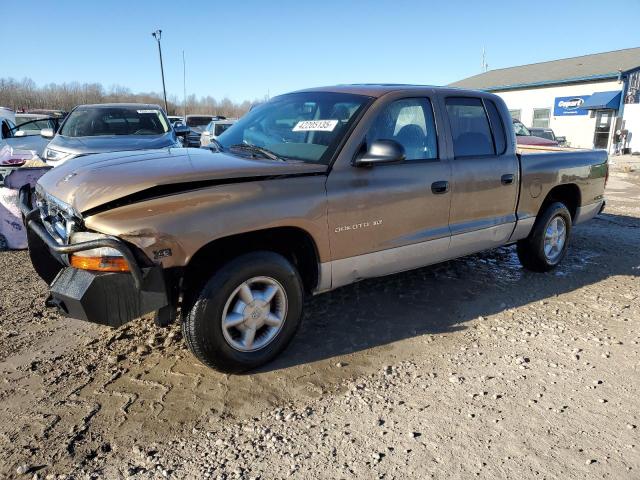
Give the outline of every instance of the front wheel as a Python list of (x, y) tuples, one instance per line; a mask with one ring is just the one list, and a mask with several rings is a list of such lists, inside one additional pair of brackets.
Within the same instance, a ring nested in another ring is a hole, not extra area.
[(517, 242), (517, 254), (522, 265), (527, 269), (538, 272), (550, 271), (558, 265), (566, 253), (572, 226), (572, 221), (570, 213), (564, 204), (560, 202), (553, 202), (541, 214), (536, 221), (532, 230), (527, 238)]
[(268, 362), (285, 348), (297, 330), (302, 315), (303, 295), (302, 283), (296, 269), (287, 259), (273, 252), (252, 252), (238, 257), (220, 268), (204, 285), (189, 306), (185, 305), (186, 311), (182, 322), (183, 335), (192, 353), (206, 365), (222, 372), (233, 373), (256, 368)]

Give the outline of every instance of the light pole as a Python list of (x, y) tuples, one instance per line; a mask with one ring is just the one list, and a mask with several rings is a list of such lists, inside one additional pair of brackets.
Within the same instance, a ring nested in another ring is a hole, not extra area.
[(160, 40), (161, 41), (162, 30), (159, 29), (153, 32), (152, 31), (152, 36), (156, 39), (158, 46), (160, 63), (162, 80), (163, 88), (163, 92), (165, 111), (168, 115), (168, 108), (166, 96), (166, 91), (164, 75), (162, 55), (161, 46)]

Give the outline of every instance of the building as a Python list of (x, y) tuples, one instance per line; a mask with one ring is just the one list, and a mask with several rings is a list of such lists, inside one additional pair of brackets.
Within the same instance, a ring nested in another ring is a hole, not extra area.
[(627, 132), (625, 146), (634, 152), (640, 151), (640, 47), (488, 71), (451, 84), (455, 87), (485, 90), (501, 96), (505, 101), (513, 117), (523, 122), (526, 126), (551, 128), (557, 136), (564, 136), (571, 146), (585, 148), (605, 148), (613, 152), (620, 139), (617, 131)]

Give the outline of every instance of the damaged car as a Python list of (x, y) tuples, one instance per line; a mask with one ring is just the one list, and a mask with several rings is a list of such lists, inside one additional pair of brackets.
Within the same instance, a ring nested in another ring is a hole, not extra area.
[(501, 98), (487, 92), (408, 85), (345, 85), (299, 91), (275, 97), (245, 115), (216, 139), (216, 149), (164, 149), (105, 153), (71, 159), (41, 177), (34, 191), (25, 187), (20, 192), (32, 263), (51, 291), (46, 303), (70, 317), (116, 327), (151, 312), (161, 327), (180, 320), (185, 341), (193, 354), (205, 364), (227, 373), (260, 367), (284, 350), (300, 325), (305, 298), (365, 279), (413, 269), (513, 243), (523, 267), (540, 273), (554, 269), (567, 253), (573, 227), (596, 216), (604, 207), (604, 189), (608, 174), (608, 159), (605, 151), (566, 151), (519, 154), (509, 111)]

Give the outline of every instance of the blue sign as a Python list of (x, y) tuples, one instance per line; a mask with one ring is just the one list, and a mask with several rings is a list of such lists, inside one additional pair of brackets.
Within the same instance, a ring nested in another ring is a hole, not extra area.
[(581, 108), (581, 107), (590, 96), (589, 94), (584, 96), (560, 97), (556, 97), (554, 103), (554, 109), (553, 116), (570, 116), (587, 115), (589, 110)]

